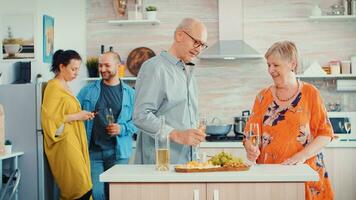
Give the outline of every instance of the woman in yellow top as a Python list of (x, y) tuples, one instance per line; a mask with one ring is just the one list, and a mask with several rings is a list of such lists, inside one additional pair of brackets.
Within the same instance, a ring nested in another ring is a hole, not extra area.
[(275, 43), (270, 47), (265, 55), (268, 66), (268, 71), (273, 80), (274, 84), (262, 90), (257, 96), (253, 107), (252, 114), (246, 126), (245, 135), (248, 136), (251, 123), (257, 124), (262, 135), (262, 143), (259, 147), (252, 144), (250, 140), (244, 140), (244, 144), (247, 154), (248, 160), (255, 161), (259, 164), (278, 164), (293, 165), (301, 163), (306, 163), (319, 174), (319, 181), (313, 182), (308, 182), (305, 184), (306, 200), (331, 200), (334, 196), (330, 180), (323, 161), (322, 148), (330, 142), (333, 137), (333, 131), (327, 113), (320, 95), (317, 89), (310, 84), (296, 80), (295, 72), (298, 65), (297, 50), (294, 43), (287, 41)]
[(44, 132), (44, 146), (46, 155), (54, 178), (60, 189), (60, 199), (83, 199), (81, 200), (91, 199), (92, 183), (90, 173), (90, 163), (85, 130), (83, 120), (89, 120), (93, 118), (94, 114), (90, 112), (81, 110), (80, 104), (68, 86), (68, 82), (74, 80), (78, 74), (81, 62), (81, 58), (79, 54), (72, 50), (59, 50), (54, 53), (51, 71), (55, 73), (55, 78), (49, 81), (45, 90), (42, 107), (42, 124)]

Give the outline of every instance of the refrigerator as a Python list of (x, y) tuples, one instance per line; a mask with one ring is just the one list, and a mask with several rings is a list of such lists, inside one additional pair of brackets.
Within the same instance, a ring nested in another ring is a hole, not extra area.
[(3, 106), (5, 115), (5, 137), (13, 142), (13, 151), (21, 151), (25, 153), (19, 159), (18, 165), (21, 172), (20, 184), (18, 188), (18, 195), (19, 199), (34, 200), (47, 200), (58, 199), (58, 190), (57, 190), (44, 153), (43, 142), (43, 133), (41, 125), (41, 116), (40, 118), (42, 100), (42, 96), (46, 83), (38, 82), (40, 83), (16, 84), (12, 84), (0, 85), (0, 102)]

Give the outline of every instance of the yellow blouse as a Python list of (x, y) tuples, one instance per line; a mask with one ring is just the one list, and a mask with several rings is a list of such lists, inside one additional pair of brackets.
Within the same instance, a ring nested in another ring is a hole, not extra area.
[[(48, 161), (53, 175), (61, 191), (61, 199), (75, 199), (79, 198), (89, 191), (92, 187), (92, 184), (90, 172), (90, 162), (85, 129), (83, 121), (74, 121), (67, 123), (64, 122), (68, 114), (73, 114), (82, 110), (79, 103), (75, 96), (66, 91), (58, 80), (54, 79), (49, 81), (45, 90), (42, 107), (42, 125), (44, 132), (44, 146)], [(61, 134), (55, 134), (56, 132), (64, 124), (64, 128)]]

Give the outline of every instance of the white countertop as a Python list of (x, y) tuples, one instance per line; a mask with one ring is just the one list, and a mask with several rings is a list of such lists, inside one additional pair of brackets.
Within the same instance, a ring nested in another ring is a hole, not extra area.
[[(234, 142), (228, 141), (226, 142), (202, 142), (200, 145), (201, 148), (243, 148), (242, 142)], [(334, 140), (325, 147), (328, 148), (356, 148), (356, 141), (344, 141)]]
[(100, 175), (100, 181), (103, 182), (173, 182), (295, 182), (316, 181), (319, 179), (318, 174), (307, 165), (306, 164), (294, 165), (289, 166), (283, 165), (256, 165), (251, 167), (249, 171), (227, 172), (217, 172), (195, 173), (175, 173), (172, 165), (170, 171), (164, 172), (156, 171), (154, 165), (116, 165), (111, 168)]
[[(243, 148), (242, 142), (234, 142), (228, 141), (226, 142), (202, 142), (200, 145), (201, 148)], [(335, 140), (326, 146), (326, 148), (356, 148), (356, 141), (342, 141)], [(133, 142), (133, 148), (137, 147), (136, 146), (136, 142), (134, 140)]]

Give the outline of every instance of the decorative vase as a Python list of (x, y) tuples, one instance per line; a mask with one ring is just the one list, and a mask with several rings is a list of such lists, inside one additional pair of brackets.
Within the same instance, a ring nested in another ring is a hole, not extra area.
[(99, 72), (97, 68), (91, 68), (89, 69), (88, 70), (88, 76), (91, 77), (99, 77)]
[(156, 20), (156, 13), (158, 12), (154, 11), (148, 11), (147, 10), (146, 15), (147, 20)]
[(11, 154), (12, 152), (12, 145), (5, 145), (5, 154)]

